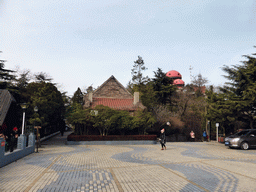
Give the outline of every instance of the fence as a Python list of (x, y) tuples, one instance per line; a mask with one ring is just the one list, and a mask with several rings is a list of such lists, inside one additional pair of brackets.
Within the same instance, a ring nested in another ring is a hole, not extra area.
[[(35, 136), (32, 132), (28, 137), (28, 138), (24, 135), (20, 135), (18, 138), (17, 147), (13, 152), (6, 152), (5, 154), (5, 145), (6, 143), (4, 139), (2, 138), (0, 138), (0, 145), (1, 143), (0, 150), (0, 167), (2, 167), (8, 164), (32, 153), (35, 151)], [(28, 143), (27, 141), (28, 140)]]

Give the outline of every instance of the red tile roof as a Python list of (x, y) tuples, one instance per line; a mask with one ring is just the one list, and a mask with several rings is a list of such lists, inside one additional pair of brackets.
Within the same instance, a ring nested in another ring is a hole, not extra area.
[(102, 105), (107, 106), (114, 109), (118, 110), (122, 110), (135, 111), (138, 106), (133, 104), (134, 99), (124, 99), (108, 98), (93, 98), (93, 101), (91, 107), (93, 108), (97, 106), (98, 105)]

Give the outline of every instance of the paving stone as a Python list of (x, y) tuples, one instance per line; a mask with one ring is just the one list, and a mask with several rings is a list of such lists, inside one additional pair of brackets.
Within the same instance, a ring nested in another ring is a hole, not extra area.
[(246, 151), (240, 150), (230, 149), (219, 143), (215, 142), (193, 142), (167, 143), (167, 150), (162, 151), (160, 145), (90, 145), (75, 145), (77, 146), (64, 145), (63, 137), (57, 136), (43, 143), (43, 148), (39, 148), (39, 153), (35, 153), (8, 165), (0, 169), (0, 191), (7, 192), (13, 191), (58, 192), (85, 192), (94, 191), (117, 192), (144, 191), (146, 192), (167, 191), (256, 191), (256, 150), (250, 150)]

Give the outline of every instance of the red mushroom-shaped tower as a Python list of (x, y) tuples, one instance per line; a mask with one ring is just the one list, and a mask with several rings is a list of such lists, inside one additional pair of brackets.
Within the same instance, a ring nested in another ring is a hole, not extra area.
[(172, 70), (168, 72), (167, 71), (166, 76), (171, 78), (174, 79), (182, 79), (182, 76), (181, 75), (178, 71)]
[(176, 79), (173, 81), (173, 85), (176, 85), (178, 89), (179, 88), (183, 88), (185, 83), (184, 82), (182, 79)]

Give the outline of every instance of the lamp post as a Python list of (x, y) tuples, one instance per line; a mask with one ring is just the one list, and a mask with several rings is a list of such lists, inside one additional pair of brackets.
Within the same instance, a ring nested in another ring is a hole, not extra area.
[(219, 123), (216, 123), (216, 140), (218, 143), (218, 131)]
[(25, 119), (25, 111), (28, 105), (25, 103), (21, 104), (20, 105), (23, 110), (23, 114), (22, 127), (22, 135), (24, 135)]
[(36, 112), (38, 112), (38, 107), (36, 105), (34, 108), (35, 113)]
[(207, 129), (208, 141), (210, 141), (211, 132), (210, 127), (210, 121), (208, 119), (207, 124)]
[[(37, 131), (36, 135), (37, 141), (37, 148), (36, 152), (38, 152), (39, 143), (38, 132), (38, 128), (37, 126)], [(34, 112), (37, 113), (38, 112), (38, 108), (36, 105), (34, 108)], [(36, 128), (35, 123), (34, 124), (34, 128)], [(35, 121), (36, 123), (36, 120)]]

